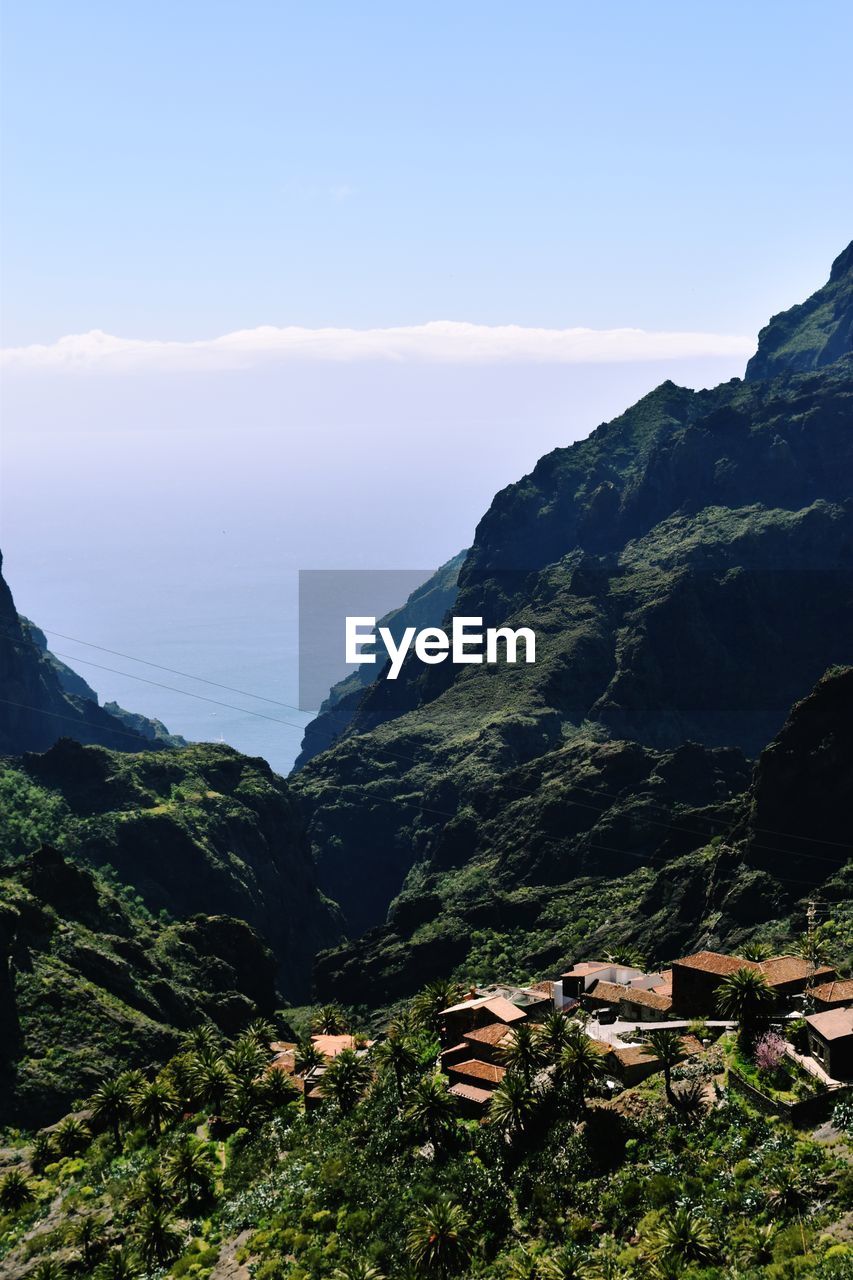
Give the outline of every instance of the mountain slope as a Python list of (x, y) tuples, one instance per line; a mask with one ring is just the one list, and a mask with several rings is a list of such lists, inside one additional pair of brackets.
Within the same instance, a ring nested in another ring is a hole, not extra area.
[(97, 744), (121, 751), (137, 751), (165, 745), (179, 746), (184, 740), (169, 733), (160, 722), (126, 712), (116, 704), (99, 707), (97, 695), (85, 680), (50, 653), (44, 634), (29, 620), (18, 615), (10, 590), (2, 575), (2, 558), (0, 554), (0, 754), (16, 755), (28, 751), (45, 751), (60, 738), (72, 735), (80, 742)]
[[(363, 993), (411, 990), (428, 973), (406, 938), (412, 927), (433, 930), (432, 964), (451, 946), (457, 959), (471, 954), (470, 917), (456, 910), (458, 889), (512, 895), (524, 884), (533, 914), (559, 895), (566, 916), (593, 881), (611, 895), (627, 870), (616, 857), (669, 858), (669, 845), (643, 840), (630, 789), (612, 817), (616, 836), (584, 844), (564, 800), (590, 777), (594, 803), (605, 804), (597, 790), (613, 790), (594, 764), (600, 744), (639, 743), (650, 775), (691, 739), (706, 751), (699, 771), (713, 777), (716, 748), (755, 756), (826, 669), (853, 654), (853, 363), (849, 351), (853, 257), (849, 248), (835, 263), (830, 284), (783, 324), (786, 342), (778, 340), (779, 317), (764, 332), (748, 379), (698, 393), (666, 383), (588, 439), (546, 456), (529, 475), (496, 496), (461, 570), (455, 613), (537, 630), (536, 666), (405, 666), (398, 681), (372, 684), (340, 740), (305, 766), (292, 782), (308, 809), (321, 882), (341, 903), (352, 935), (379, 930), (341, 953), (341, 970), (367, 965)], [(532, 804), (521, 822), (506, 782), (541, 789), (554, 806)], [(662, 800), (663, 822), (694, 812), (695, 799), (675, 789)], [(520, 909), (488, 920), (498, 936), (526, 918)], [(335, 960), (325, 956), (317, 970), (323, 991), (334, 983)], [(403, 947), (387, 964), (375, 957), (396, 939)], [(728, 780), (732, 796), (746, 781), (741, 765)], [(546, 835), (551, 842), (546, 871), (536, 849)], [(427, 885), (430, 905), (406, 905)], [(757, 377), (763, 359), (773, 377)]]

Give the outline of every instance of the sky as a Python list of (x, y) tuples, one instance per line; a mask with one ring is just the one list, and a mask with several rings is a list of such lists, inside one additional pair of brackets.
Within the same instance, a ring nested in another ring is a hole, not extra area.
[[(580, 438), (667, 378), (698, 388), (741, 374), (766, 318), (813, 292), (851, 235), (851, 4), (845, 2), (581, 3), (266, 3), (9, 0), (0, 8), (0, 535), (5, 571), (20, 609), (46, 628), (90, 642), (63, 646), (99, 691), (192, 737), (221, 737), (289, 768), (300, 732), (249, 715), (267, 697), (296, 702), (296, 573), (311, 568), (432, 569), (468, 544), (494, 493), (529, 470), (543, 453)], [(258, 694), (235, 711), (198, 702), (146, 667), (134, 655)], [(94, 643), (132, 657), (98, 658)]]

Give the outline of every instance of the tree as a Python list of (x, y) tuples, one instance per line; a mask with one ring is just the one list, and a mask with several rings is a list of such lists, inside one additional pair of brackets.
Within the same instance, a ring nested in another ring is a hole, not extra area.
[(263, 1079), (260, 1091), (262, 1103), (270, 1113), (276, 1113), (282, 1110), (297, 1100), (298, 1094), (297, 1089), (288, 1073), (276, 1068), (271, 1068), (266, 1073)]
[(555, 1009), (548, 1013), (537, 1029), (537, 1033), (546, 1061), (554, 1065), (558, 1064), (563, 1052), (575, 1038), (575, 1032), (569, 1018), (559, 1010)]
[(681, 1034), (673, 1029), (660, 1028), (649, 1032), (642, 1047), (642, 1052), (649, 1057), (655, 1057), (660, 1061), (663, 1072), (666, 1098), (671, 1105), (675, 1105), (675, 1099), (672, 1088), (672, 1070), (685, 1054)]
[(116, 1247), (110, 1250), (95, 1270), (95, 1280), (135, 1280), (139, 1274), (139, 1270), (131, 1253), (122, 1247)]
[(744, 1045), (751, 1045), (756, 1035), (766, 1024), (775, 1003), (774, 993), (765, 976), (760, 970), (743, 966), (723, 979), (717, 991), (717, 1003), (719, 1011), (724, 1017), (736, 1020), (739, 1025), (739, 1034)]
[(647, 958), (637, 949), (627, 944), (617, 944), (604, 956), (608, 963), (641, 970), (645, 970), (648, 964)]
[(0, 1182), (0, 1209), (4, 1212), (14, 1212), (35, 1200), (33, 1190), (28, 1180), (20, 1170), (11, 1169)]
[(543, 1259), (541, 1269), (543, 1280), (582, 1280), (583, 1275), (582, 1268), (583, 1264), (581, 1251), (575, 1244), (564, 1244)]
[(414, 1072), (418, 1065), (418, 1057), (408, 1037), (392, 1028), (385, 1039), (375, 1047), (373, 1055), (380, 1068), (393, 1074), (400, 1105), (404, 1100), (404, 1079)]
[(215, 1115), (221, 1114), (224, 1108), (226, 1099), (234, 1086), (234, 1079), (225, 1062), (220, 1058), (210, 1060), (202, 1060), (198, 1065), (195, 1077), (195, 1086), (198, 1096), (208, 1111)]
[(143, 1210), (137, 1230), (137, 1240), (140, 1256), (148, 1266), (164, 1266), (178, 1254), (183, 1244), (183, 1234), (164, 1207), (150, 1206)]
[(114, 1146), (117, 1151), (121, 1149), (121, 1126), (131, 1118), (133, 1110), (131, 1093), (127, 1083), (120, 1075), (102, 1081), (92, 1096), (91, 1103), (93, 1118), (97, 1124), (107, 1127), (112, 1131)]
[(499, 1048), (498, 1053), (499, 1058), (509, 1071), (521, 1075), (529, 1089), (536, 1070), (546, 1062), (546, 1053), (540, 1037), (532, 1024), (525, 1022), (513, 1030)]
[(255, 1038), (243, 1036), (237, 1041), (228, 1052), (226, 1056), (226, 1064), (233, 1075), (239, 1081), (245, 1083), (251, 1083), (261, 1076), (269, 1061), (269, 1053), (259, 1045)]
[(126, 1249), (119, 1247), (111, 1249), (95, 1270), (95, 1280), (135, 1280), (139, 1273), (139, 1269), (136, 1265), (132, 1255)]
[(262, 1106), (262, 1095), (260, 1089), (255, 1083), (238, 1080), (229, 1093), (225, 1105), (225, 1114), (228, 1121), (235, 1124), (239, 1127), (250, 1129), (254, 1127), (259, 1118)]
[(53, 1163), (55, 1155), (50, 1133), (42, 1131), (35, 1134), (29, 1156), (29, 1161), (32, 1171), (37, 1175), (43, 1174), (48, 1164)]
[(538, 1099), (534, 1090), (522, 1074), (508, 1072), (492, 1094), (489, 1109), (490, 1120), (500, 1128), (518, 1137), (525, 1131), (536, 1112)]
[(242, 1038), (254, 1040), (265, 1053), (269, 1053), (271, 1044), (276, 1041), (277, 1035), (276, 1027), (271, 1020), (261, 1017), (257, 1017), (250, 1022), (245, 1029)]
[(585, 1034), (564, 1050), (560, 1063), (560, 1076), (569, 1083), (575, 1092), (582, 1110), (586, 1110), (586, 1102), (589, 1089), (605, 1077), (606, 1071), (603, 1054)]
[(89, 1131), (85, 1124), (74, 1116), (68, 1116), (54, 1129), (54, 1139), (58, 1153), (64, 1157), (69, 1157), (79, 1154), (86, 1149), (91, 1139)]
[(792, 1216), (801, 1212), (805, 1208), (807, 1200), (801, 1180), (787, 1168), (783, 1168), (779, 1172), (770, 1188), (766, 1194), (768, 1208), (774, 1213), (784, 1217)]
[(741, 948), (741, 953), (745, 959), (754, 962), (759, 962), (769, 958), (772, 953), (772, 949), (769, 943), (758, 939), (752, 939)]
[(89, 1215), (82, 1220), (77, 1231), (76, 1242), (80, 1250), (82, 1264), (86, 1275), (91, 1275), (98, 1260), (103, 1253), (105, 1245), (104, 1236), (104, 1221), (94, 1215)]
[(415, 998), (412, 1004), (412, 1012), (419, 1026), (436, 1034), (439, 1029), (440, 1014), (447, 1008), (456, 1003), (460, 995), (459, 985), (447, 979), (439, 979), (429, 984)]
[(126, 1198), (127, 1207), (135, 1211), (148, 1207), (166, 1210), (174, 1204), (175, 1197), (173, 1185), (164, 1170), (155, 1165), (149, 1165), (142, 1173), (132, 1186)]
[(65, 1280), (67, 1273), (65, 1266), (57, 1260), (45, 1259), (37, 1264), (33, 1271), (28, 1274), (28, 1280)]
[(320, 1090), (324, 1097), (335, 1101), (343, 1114), (351, 1112), (362, 1096), (370, 1080), (371, 1074), (370, 1067), (364, 1057), (351, 1050), (347, 1049), (338, 1054), (330, 1063), (320, 1081)]
[(764, 1266), (774, 1261), (774, 1248), (780, 1229), (779, 1225), (774, 1222), (758, 1225), (750, 1224), (745, 1234), (738, 1244), (736, 1251), (738, 1261), (747, 1267)]
[(310, 1037), (305, 1037), (297, 1043), (294, 1061), (295, 1071), (303, 1080), (303, 1103), (306, 1114), (308, 1110), (308, 1097), (311, 1090), (311, 1085), (316, 1069), (324, 1064), (326, 1059)]
[(332, 1274), (332, 1280), (387, 1280), (382, 1272), (367, 1260), (355, 1258), (345, 1262), (336, 1268)]
[(212, 1023), (206, 1022), (199, 1025), (184, 1033), (181, 1039), (182, 1051), (199, 1059), (217, 1057), (221, 1053), (222, 1037), (219, 1031)]
[(186, 1136), (169, 1153), (165, 1161), (165, 1173), (170, 1184), (184, 1205), (200, 1205), (212, 1196), (215, 1185), (215, 1162), (209, 1147), (198, 1139)]
[(648, 1235), (648, 1247), (652, 1257), (683, 1268), (694, 1263), (710, 1263), (716, 1258), (718, 1251), (713, 1229), (707, 1219), (692, 1206), (682, 1205), (664, 1216)]
[(346, 1033), (349, 1029), (347, 1016), (339, 1004), (329, 1003), (320, 1007), (313, 1016), (311, 1024), (312, 1032), (316, 1034), (327, 1034), (334, 1035)]
[(468, 1221), (461, 1207), (443, 1196), (422, 1208), (412, 1214), (407, 1239), (407, 1253), (416, 1271), (445, 1279), (464, 1267), (470, 1256), (471, 1233)]
[(178, 1110), (178, 1102), (176, 1096), (164, 1081), (156, 1079), (143, 1085), (133, 1097), (133, 1113), (136, 1120), (147, 1129), (151, 1139), (156, 1139), (162, 1130), (163, 1126), (176, 1117)]
[(437, 1150), (442, 1136), (453, 1123), (455, 1116), (454, 1100), (448, 1089), (446, 1079), (439, 1073), (421, 1078), (412, 1089), (406, 1111), (406, 1116)]

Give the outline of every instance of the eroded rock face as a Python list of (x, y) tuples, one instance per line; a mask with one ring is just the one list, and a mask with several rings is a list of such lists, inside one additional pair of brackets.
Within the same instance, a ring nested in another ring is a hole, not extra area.
[[(587, 841), (577, 787), (603, 785), (591, 743), (629, 741), (650, 760), (670, 759), (691, 740), (706, 752), (699, 771), (717, 774), (716, 749), (742, 753), (727, 782), (732, 796), (747, 786), (742, 756), (756, 757), (828, 667), (850, 661), (853, 640), (853, 248), (836, 260), (829, 283), (804, 305), (774, 319), (764, 332), (747, 378), (697, 393), (667, 382), (586, 440), (548, 455), (525, 477), (496, 496), (461, 567), (455, 612), (483, 618), (485, 625), (531, 626), (537, 635), (537, 663), (525, 668), (430, 667), (407, 661), (398, 680), (371, 685), (339, 740), (308, 763), (293, 782), (306, 807), (322, 886), (340, 901), (352, 934), (371, 932), (339, 954), (347, 973), (364, 963), (367, 983), (400, 992), (445, 955), (454, 962), (475, 918), (492, 930), (512, 929), (472, 893), (476, 868), (492, 894), (561, 889), (583, 896), (582, 879), (628, 880), (630, 860), (656, 865), (658, 845), (637, 841), (631, 799), (642, 795), (642, 780), (608, 804), (608, 840)], [(657, 913), (657, 934), (677, 942), (679, 919), (695, 931), (709, 902), (711, 860), (688, 870), (702, 885), (681, 893), (669, 868), (641, 891)], [(672, 826), (698, 803), (684, 777), (676, 786), (656, 786), (660, 823)], [(762, 896), (774, 911), (785, 895), (742, 881), (732, 899), (732, 919), (746, 920)], [(534, 773), (560, 766), (540, 804), (513, 794), (512, 785), (544, 791)], [(717, 836), (730, 834), (737, 813), (716, 798)], [(325, 991), (334, 985), (336, 959), (322, 956), (316, 972)], [(422, 920), (437, 896), (441, 903), (430, 925)], [(692, 852), (672, 841), (678, 857)], [(707, 927), (725, 933), (725, 919)]]

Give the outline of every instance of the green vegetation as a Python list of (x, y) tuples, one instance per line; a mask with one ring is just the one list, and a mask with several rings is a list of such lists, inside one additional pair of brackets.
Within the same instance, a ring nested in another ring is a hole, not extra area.
[[(439, 1049), (428, 1028), (430, 999), (427, 995), (400, 1009), (401, 1017), (371, 1051), (340, 1053), (321, 1077), (323, 1100), (307, 1114), (288, 1075), (269, 1068), (268, 1027), (257, 1025), (230, 1041), (208, 1023), (195, 1028), (163, 1065), (101, 1081), (83, 1111), (49, 1133), (7, 1135), (7, 1170), (0, 1183), (0, 1249), (10, 1274), (24, 1274), (35, 1262), (48, 1277), (210, 1277), (220, 1257), (248, 1261), (257, 1280), (362, 1280), (475, 1277), (644, 1280), (649, 1277), (847, 1280), (853, 1266), (853, 1247), (842, 1226), (853, 1205), (849, 1152), (843, 1138), (821, 1143), (756, 1113), (727, 1088), (714, 1050), (707, 1060), (712, 1075), (692, 1109), (673, 1103), (671, 1085), (659, 1075), (608, 1100), (599, 1053), (577, 1021), (551, 1018), (536, 1030), (524, 1023), (505, 1055), (509, 1068), (482, 1122), (464, 1119), (433, 1062)], [(733, 1039), (727, 1051), (743, 1072), (751, 1069)], [(660, 1038), (649, 1041), (663, 1058), (668, 1048)]]

